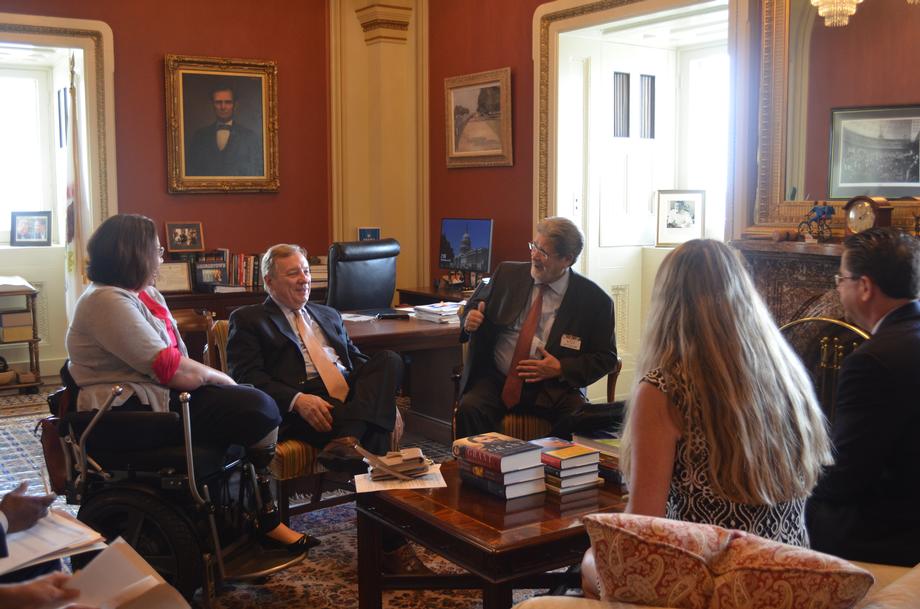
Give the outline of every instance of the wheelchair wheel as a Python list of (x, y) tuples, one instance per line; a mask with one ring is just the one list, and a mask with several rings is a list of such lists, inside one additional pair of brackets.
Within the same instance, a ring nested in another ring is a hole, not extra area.
[[(169, 583), (175, 587), (185, 598), (190, 599), (202, 583), (203, 568), (202, 551), (194, 528), (173, 508), (155, 496), (136, 491), (120, 489), (92, 496), (80, 507), (78, 519), (98, 531), (110, 542), (120, 535)], [(82, 568), (86, 555), (74, 556), (73, 569)]]

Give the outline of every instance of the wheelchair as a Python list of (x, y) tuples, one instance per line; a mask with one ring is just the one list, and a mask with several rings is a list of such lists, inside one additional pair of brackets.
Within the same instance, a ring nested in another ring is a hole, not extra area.
[[(116, 384), (102, 409), (89, 412), (73, 412), (65, 405), (76, 395), (69, 382), (63, 392), (72, 392), (61, 401), (64, 405), (50, 423), (55, 426), (62, 454), (49, 455), (49, 444), (42, 436), (49, 470), (57, 459), (58, 483), (54, 485), (55, 473), (49, 471), (54, 486), (61, 486), (68, 504), (79, 505), (78, 519), (101, 533), (108, 542), (121, 536), (189, 601), (201, 587), (201, 605), (209, 607), (222, 583), (235, 580), (260, 579), (303, 561), (307, 553), (295, 557), (283, 549), (264, 549), (258, 542), (257, 521), (262, 506), (254, 466), (242, 457), (242, 447), (220, 448), (192, 444), (188, 393), (180, 394), (181, 412), (119, 412), (111, 405), (124, 389)], [(71, 557), (75, 571), (90, 561), (92, 553)]]

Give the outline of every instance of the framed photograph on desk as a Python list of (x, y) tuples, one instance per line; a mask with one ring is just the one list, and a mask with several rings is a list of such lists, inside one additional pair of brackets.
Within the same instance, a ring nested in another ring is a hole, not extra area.
[(156, 287), (161, 293), (178, 292), (190, 292), (192, 289), (191, 276), (188, 262), (164, 262), (160, 266), (155, 283)]

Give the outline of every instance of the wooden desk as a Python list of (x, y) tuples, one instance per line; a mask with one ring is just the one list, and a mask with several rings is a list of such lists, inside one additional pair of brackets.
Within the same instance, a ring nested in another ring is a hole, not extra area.
[[(483, 589), (483, 609), (506, 609), (511, 607), (513, 588), (552, 588), (562, 574), (550, 574), (546, 571), (578, 563), (590, 543), (581, 520), (584, 515), (600, 512), (619, 512), (626, 508), (624, 498), (610, 487), (595, 488), (559, 498), (546, 493), (507, 501), (461, 483), (456, 461), (443, 463), (441, 470), (447, 484), (446, 488), (361, 493), (357, 498), (359, 608), (364, 609), (381, 609), (383, 589)], [(423, 576), (388, 576), (381, 573), (381, 535), (384, 528), (392, 529), (466, 569), (471, 574)]]
[(464, 295), (462, 290), (450, 288), (446, 288), (442, 286), (436, 289), (428, 287), (398, 288), (399, 302), (403, 304), (413, 306), (425, 304), (429, 304), (443, 301), (448, 302), (458, 302), (468, 297)]
[(437, 324), (412, 318), (406, 320), (378, 320), (359, 322), (345, 321), (346, 329), (353, 342), (363, 352), (372, 353), (386, 348), (403, 354), (408, 364), (404, 385), (411, 399), (411, 407), (406, 417), (406, 429), (446, 445), (452, 441), (451, 433), (454, 387), (451, 377), (453, 370), (462, 363), (462, 352), (459, 340), (460, 329), (458, 324)]

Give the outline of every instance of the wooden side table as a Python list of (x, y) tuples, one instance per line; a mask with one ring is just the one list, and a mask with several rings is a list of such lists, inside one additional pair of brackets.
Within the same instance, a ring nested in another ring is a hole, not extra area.
[(0, 276), (0, 297), (24, 297), (24, 309), (11, 309), (0, 313), (0, 345), (26, 345), (29, 353), (29, 370), (27, 379), (20, 379), (20, 382), (4, 385), (0, 385), (0, 389), (17, 389), (21, 392), (36, 393), (41, 385), (41, 378), (39, 356), (39, 345), (40, 339), (37, 325), (36, 304), (38, 292), (28, 281), (18, 276)]

